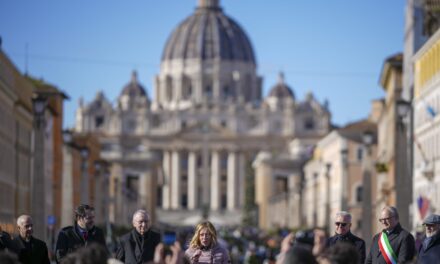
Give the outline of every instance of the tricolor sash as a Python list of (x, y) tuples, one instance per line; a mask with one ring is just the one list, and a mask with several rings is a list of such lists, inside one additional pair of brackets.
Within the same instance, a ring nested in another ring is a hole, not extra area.
[(380, 235), (378, 243), (381, 253), (385, 260), (387, 264), (397, 264), (397, 259), (396, 255), (393, 250), (388, 239), (387, 235), (385, 231), (383, 231)]

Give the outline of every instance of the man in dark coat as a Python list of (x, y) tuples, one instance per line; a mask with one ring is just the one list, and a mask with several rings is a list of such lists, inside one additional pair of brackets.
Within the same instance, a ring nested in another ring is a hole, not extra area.
[(327, 245), (326, 243), (327, 248), (335, 245), (338, 243), (347, 243), (353, 245), (356, 249), (359, 254), (359, 263), (364, 263), (366, 255), (366, 248), (364, 240), (352, 234), (350, 230), (352, 217), (350, 213), (343, 211), (336, 213), (335, 224), (335, 235), (331, 237), (327, 240)]
[(25, 264), (50, 264), (46, 243), (32, 236), (33, 232), (33, 226), (31, 217), (27, 215), (21, 215), (17, 220), (17, 224), (19, 235), (12, 240), (10, 249), (17, 254), (20, 263)]
[(151, 261), (154, 259), (154, 254), (156, 246), (159, 244), (161, 239), (160, 234), (150, 229), (151, 225), (149, 214), (144, 210), (139, 210), (134, 213), (132, 223), (134, 227), (132, 231), (122, 236), (120, 239), (118, 247), (116, 254), (116, 258), (121, 261), (127, 264), (139, 264)]
[[(379, 221), (382, 225), (384, 229), (381, 233), (374, 235), (370, 250), (365, 264), (386, 264), (391, 262), (387, 262), (386, 258), (394, 258), (396, 263), (408, 263), (413, 260), (415, 253), (415, 244), (414, 237), (407, 231), (402, 228), (399, 222), (399, 217), (397, 209), (395, 207), (387, 206), (382, 209)], [(386, 248), (386, 240), (388, 239), (391, 249)], [(395, 257), (392, 256), (393, 253)]]
[(80, 248), (88, 246), (92, 243), (96, 243), (106, 247), (103, 231), (94, 225), (94, 220), (95, 216), (93, 207), (88, 205), (82, 204), (77, 207), (75, 211), (75, 222), (73, 226), (69, 226), (65, 227), (59, 232), (57, 240), (55, 252), (56, 258), (57, 263), (60, 263), (63, 258), (68, 254), (74, 252)]
[(436, 264), (440, 263), (440, 215), (431, 214), (425, 219), (423, 224), (425, 227), (426, 232), (426, 236), (419, 250), (418, 261), (417, 263), (422, 264)]

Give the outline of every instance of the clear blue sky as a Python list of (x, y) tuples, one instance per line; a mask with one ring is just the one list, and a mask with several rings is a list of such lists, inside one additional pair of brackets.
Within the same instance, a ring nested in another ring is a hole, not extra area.
[[(334, 0), (220, 0), (223, 10), (244, 28), (251, 40), (257, 58), (258, 72), (264, 79), (264, 96), (276, 82), (279, 70), (285, 71), (286, 82), (292, 87), (297, 98), (302, 100), (308, 91), (312, 91), (319, 101), (329, 100), (333, 123), (341, 125), (364, 118), (369, 114), (371, 100), (384, 96), (378, 82), (383, 60), (387, 57), (403, 50), (404, 0), (370, 0), (366, 1)], [(197, 4), (197, 0), (53, 0), (0, 0), (0, 34), (3, 41), (2, 48), (23, 73), (25, 68), (25, 50), (28, 45), (28, 73), (55, 85), (72, 97), (65, 104), (65, 126), (73, 126), (78, 99), (83, 96), (87, 102), (93, 99), (97, 91), (102, 90), (111, 101), (115, 101), (123, 86), (129, 82), (132, 69), (136, 69), (141, 82), (147, 89), (151, 99), (153, 95), (153, 78), (159, 71), (160, 59), (165, 42), (172, 31), (183, 19), (192, 14)]]

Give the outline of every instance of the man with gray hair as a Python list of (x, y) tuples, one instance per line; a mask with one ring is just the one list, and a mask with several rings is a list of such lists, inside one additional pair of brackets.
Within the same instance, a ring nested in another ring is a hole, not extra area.
[(396, 208), (391, 206), (387, 206), (382, 209), (379, 220), (383, 227), (383, 231), (375, 235), (372, 242), (369, 254), (365, 263), (368, 264), (403, 263), (408, 263), (413, 260), (415, 253), (415, 244), (414, 237), (400, 225), (398, 212)]
[(156, 246), (160, 243), (161, 239), (160, 234), (152, 230), (151, 229), (151, 220), (147, 211), (143, 210), (137, 210), (133, 215), (132, 222), (133, 226), (133, 230), (119, 238), (119, 243), (116, 254), (117, 259), (127, 264), (139, 264), (151, 261), (154, 259), (154, 254)]
[(355, 247), (359, 254), (359, 263), (364, 263), (366, 255), (366, 248), (364, 240), (356, 236), (351, 233), (352, 217), (350, 213), (343, 211), (341, 211), (336, 214), (335, 221), (335, 235), (331, 237), (327, 240), (327, 248), (335, 245), (339, 243), (346, 243), (350, 244)]
[(11, 247), (12, 251), (16, 253), (19, 259), (20, 263), (25, 264), (49, 264), (48, 250), (45, 242), (33, 237), (33, 227), (32, 218), (28, 215), (22, 215), (18, 217), (17, 222), (18, 231), (19, 235), (13, 239), (11, 243)]
[(425, 226), (426, 236), (419, 250), (417, 263), (421, 264), (425, 264), (438, 263), (440, 262), (440, 215), (432, 214), (427, 216), (423, 222), (424, 228)]

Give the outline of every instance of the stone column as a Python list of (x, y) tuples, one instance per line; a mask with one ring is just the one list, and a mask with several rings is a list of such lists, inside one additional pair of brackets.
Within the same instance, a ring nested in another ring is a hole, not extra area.
[(171, 177), (170, 172), (171, 174), (170, 164), (170, 160), (171, 160), (169, 151), (164, 151), (163, 156), (162, 167), (163, 165), (163, 174), (164, 180), (162, 190), (162, 208), (165, 209), (170, 209), (170, 205)]
[(233, 152), (228, 153), (227, 172), (227, 209), (230, 210), (234, 210), (237, 206), (238, 195), (237, 190), (237, 181), (238, 177), (237, 172), (237, 153)]
[(246, 155), (243, 153), (239, 153), (238, 156), (239, 159), (238, 162), (238, 204), (241, 209), (244, 205), (246, 189)]
[(196, 208), (197, 204), (198, 190), (197, 181), (196, 176), (197, 178), (197, 156), (196, 152), (191, 151), (193, 152), (189, 152), (188, 157), (188, 209), (192, 210)]
[(218, 151), (213, 151), (211, 154), (211, 201), (210, 206), (212, 210), (216, 210), (220, 209), (220, 179), (220, 155)]
[(149, 169), (145, 170), (145, 172), (140, 175), (139, 182), (139, 194), (140, 198), (138, 201), (138, 208), (143, 208), (147, 210), (150, 214), (151, 222), (155, 223), (155, 216), (156, 196), (157, 195), (156, 188), (157, 184), (155, 172), (156, 168), (152, 163)]
[(172, 172), (171, 177), (171, 208), (174, 209), (180, 209), (181, 192), (180, 188), (181, 184), (180, 161), (181, 157), (179, 151), (173, 151), (171, 165), (172, 165), (171, 172)]

